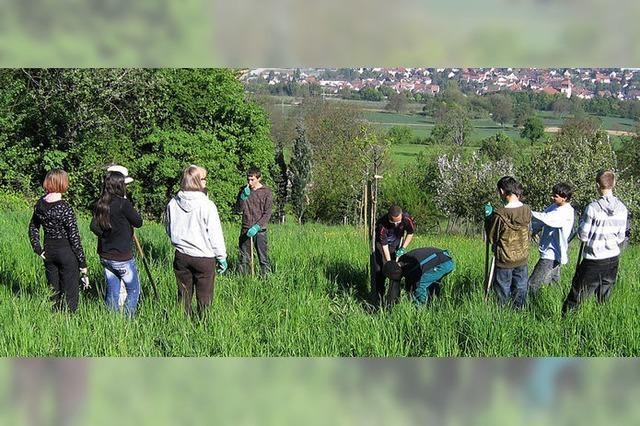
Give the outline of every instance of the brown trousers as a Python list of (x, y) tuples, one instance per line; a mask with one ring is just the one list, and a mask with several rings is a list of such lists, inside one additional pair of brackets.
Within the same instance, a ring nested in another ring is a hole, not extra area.
[(197, 314), (201, 314), (212, 304), (214, 285), (216, 260), (213, 258), (193, 257), (176, 251), (173, 265), (174, 271), (178, 284), (178, 301), (183, 304), (185, 311), (188, 315), (192, 315), (192, 303), (194, 288), (195, 287), (196, 298), (197, 302)]

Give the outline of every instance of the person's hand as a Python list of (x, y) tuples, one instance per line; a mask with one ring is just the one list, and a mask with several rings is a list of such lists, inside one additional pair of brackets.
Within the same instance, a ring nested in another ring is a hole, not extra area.
[(251, 190), (249, 186), (250, 185), (246, 185), (242, 191), (240, 195), (240, 198), (242, 201), (246, 201), (249, 197)]
[(46, 260), (45, 252), (43, 251), (39, 256), (44, 260)]
[(83, 290), (87, 290), (91, 288), (90, 285), (89, 278), (87, 274), (88, 271), (87, 268), (80, 268), (80, 276), (81, 274), (80, 282), (81, 280)]
[(493, 207), (490, 202), (483, 205), (484, 209), (484, 217), (487, 218), (491, 216), (493, 212)]
[(406, 253), (406, 249), (402, 247), (401, 247), (396, 250), (396, 259), (398, 259)]
[(218, 267), (216, 272), (219, 274), (223, 274), (228, 268), (228, 264), (226, 259), (222, 259), (217, 261)]
[(261, 228), (259, 224), (254, 224), (253, 226), (249, 228), (246, 234), (250, 238), (254, 236), (259, 232)]

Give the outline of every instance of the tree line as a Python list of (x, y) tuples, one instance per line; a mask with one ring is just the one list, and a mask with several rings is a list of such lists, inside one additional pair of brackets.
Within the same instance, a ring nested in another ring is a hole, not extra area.
[[(480, 205), (494, 195), (495, 177), (502, 173), (514, 173), (525, 183), (533, 207), (540, 208), (555, 180), (564, 179), (575, 185), (579, 204), (592, 196), (590, 177), (596, 167), (614, 167), (621, 172), (621, 198), (638, 218), (637, 183), (640, 146), (638, 136), (622, 138), (621, 150), (614, 151), (607, 136), (588, 118), (567, 120), (562, 132), (548, 140), (536, 142), (528, 158), (502, 133), (486, 138), (473, 156), (463, 150), (464, 133), (436, 136), (445, 151), (439, 158), (422, 154), (402, 168), (392, 164), (389, 158), (390, 136), (368, 125), (361, 111), (351, 104), (324, 100), (321, 96), (306, 96), (298, 106), (285, 109), (268, 97), (246, 93), (233, 70), (126, 69), (18, 69), (0, 71), (0, 189), (29, 196), (40, 194), (42, 178), (52, 167), (68, 170), (71, 182), (69, 200), (78, 208), (89, 210), (101, 191), (99, 186), (108, 164), (125, 164), (136, 178), (130, 189), (137, 207), (149, 217), (159, 218), (168, 199), (176, 192), (181, 170), (192, 162), (209, 169), (210, 196), (217, 204), (223, 221), (231, 219), (232, 203), (250, 164), (262, 168), (265, 182), (275, 190), (275, 219), (291, 215), (298, 221), (364, 224), (367, 204), (367, 185), (374, 173), (385, 174), (380, 186), (379, 205), (399, 204), (411, 212), (422, 225), (437, 222), (445, 217), (473, 222), (479, 220)], [(455, 123), (450, 113), (472, 108), (473, 102), (453, 87), (434, 99), (444, 103), (443, 122)]]
[(107, 166), (113, 163), (126, 165), (137, 180), (130, 188), (138, 208), (154, 218), (160, 216), (168, 199), (177, 190), (182, 169), (193, 162), (210, 170), (211, 185), (210, 195), (218, 204), (222, 217), (229, 218), (237, 189), (244, 181), (244, 173), (249, 164), (259, 166), (269, 176), (274, 164), (274, 148), (270, 139), (268, 117), (258, 105), (245, 100), (243, 87), (232, 70), (215, 69), (6, 69), (0, 71), (0, 187), (6, 190), (31, 196), (41, 193), (40, 185), (47, 171), (54, 168), (62, 168), (68, 171), (70, 179), (69, 199), (77, 208), (89, 210), (101, 191), (100, 185)]

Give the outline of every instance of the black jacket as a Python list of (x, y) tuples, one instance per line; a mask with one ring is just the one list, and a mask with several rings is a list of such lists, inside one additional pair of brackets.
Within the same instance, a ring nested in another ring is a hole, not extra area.
[(33, 251), (39, 255), (44, 251), (40, 243), (39, 227), (44, 228), (44, 245), (53, 244), (58, 241), (68, 240), (72, 250), (76, 257), (80, 268), (86, 268), (86, 261), (81, 242), (75, 216), (72, 209), (66, 201), (62, 200), (50, 203), (41, 198), (36, 205), (29, 226), (29, 236)]
[(445, 262), (451, 260), (451, 257), (447, 251), (432, 247), (426, 247), (424, 248), (419, 248), (406, 253), (398, 259), (401, 264), (402, 270), (402, 274), (405, 278), (407, 285), (412, 285), (420, 281), (422, 274)]
[(110, 205), (110, 219), (111, 229), (105, 230), (101, 228), (95, 215), (92, 220), (90, 227), (92, 232), (98, 236), (98, 242), (97, 251), (100, 257), (111, 260), (122, 261), (130, 260), (133, 256), (132, 249), (132, 243), (133, 227), (140, 228), (143, 223), (141, 216), (135, 209), (132, 204), (128, 199), (120, 197), (114, 197)]

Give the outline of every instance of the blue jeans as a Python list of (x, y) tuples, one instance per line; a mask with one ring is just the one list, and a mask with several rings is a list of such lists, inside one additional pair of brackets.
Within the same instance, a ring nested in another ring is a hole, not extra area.
[(528, 287), (528, 265), (525, 265), (510, 269), (495, 267), (495, 277), (493, 283), (499, 305), (505, 305), (512, 299), (514, 307), (519, 308), (524, 307), (526, 299)]
[(119, 311), (119, 306), (118, 302), (120, 290), (120, 282), (123, 282), (127, 291), (127, 296), (124, 305), (124, 312), (129, 317), (133, 317), (136, 311), (137, 306), (140, 294), (140, 284), (135, 261), (133, 258), (127, 261), (117, 261), (101, 258), (101, 263), (105, 269), (105, 276), (107, 288), (105, 301), (108, 308), (115, 311)]

